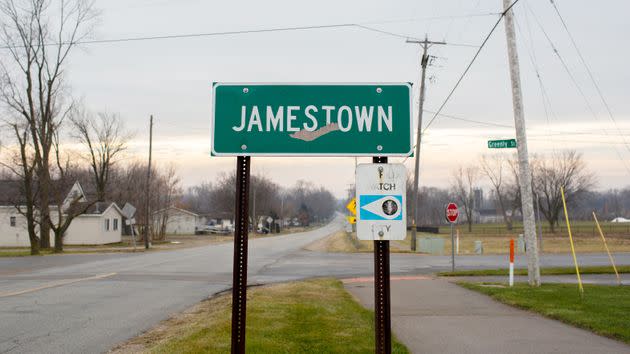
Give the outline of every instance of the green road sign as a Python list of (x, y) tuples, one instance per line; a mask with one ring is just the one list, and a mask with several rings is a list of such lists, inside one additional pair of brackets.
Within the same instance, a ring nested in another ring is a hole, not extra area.
[(410, 84), (249, 84), (215, 83), (213, 91), (212, 141), (212, 154), (218, 156), (307, 156), (409, 156), (412, 151), (412, 91)]
[(489, 140), (488, 143), (488, 148), (516, 148), (517, 144), (516, 139), (505, 139), (503, 140)]

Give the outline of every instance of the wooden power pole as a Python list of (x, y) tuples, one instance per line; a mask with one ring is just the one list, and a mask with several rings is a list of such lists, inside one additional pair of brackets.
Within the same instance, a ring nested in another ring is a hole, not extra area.
[(145, 232), (144, 237), (145, 249), (149, 249), (150, 245), (149, 239), (150, 235), (151, 214), (150, 211), (150, 194), (151, 172), (152, 148), (152, 138), (153, 118), (153, 114), (150, 117), (150, 128), (149, 153), (147, 173), (146, 184), (146, 206), (145, 204), (146, 212), (146, 219)]
[(515, 34), (513, 12), (511, 8), (512, 4), (512, 0), (503, 0), (503, 4), (505, 13), (505, 28), (507, 40), (507, 44), (512, 91), (513, 106), (516, 134), (519, 165), (519, 175), (524, 228), (528, 268), (528, 281), (531, 286), (540, 286), (540, 273), (538, 247), (536, 237), (536, 228), (533, 204), (532, 181), (532, 175), (529, 163), (525, 121), (524, 116), (520, 78), (520, 73), (518, 55)]
[(439, 42), (429, 41), (425, 35), (424, 41), (411, 40), (407, 40), (407, 43), (414, 43), (422, 45), (423, 51), (421, 62), (422, 73), (421, 75), (418, 114), (417, 135), (416, 139), (415, 152), (414, 186), (412, 200), (412, 223), (411, 250), (416, 251), (417, 224), (418, 216), (418, 210), (417, 206), (418, 202), (419, 174), (420, 156), (421, 138), (422, 126), (423, 108), (425, 93), (425, 86), (426, 68), (429, 60), (429, 56), (427, 52), (430, 45), (435, 44), (447, 44), (444, 42)]

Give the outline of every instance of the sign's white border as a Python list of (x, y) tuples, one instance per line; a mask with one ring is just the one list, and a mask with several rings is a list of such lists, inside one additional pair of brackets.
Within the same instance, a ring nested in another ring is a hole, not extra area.
[[(413, 152), (413, 93), (411, 84), (407, 82), (380, 82), (376, 83), (372, 82), (362, 82), (326, 83), (322, 82), (318, 83), (311, 83), (275, 82), (271, 83), (261, 82), (252, 83), (242, 82), (234, 82), (224, 83), (218, 82), (212, 84), (212, 94), (211, 125), (210, 129), (211, 137), (211, 154), (218, 157), (251, 156), (295, 157), (300, 156), (328, 156), (347, 157), (378, 156), (405, 157), (410, 156)], [(410, 118), (409, 116), (410, 134), (409, 141), (410, 150), (406, 153), (305, 153), (246, 153), (217, 153), (214, 149), (215, 106), (216, 100), (216, 88), (220, 86), (273, 86), (271, 85), (284, 86), (397, 86), (404, 85), (408, 87), (409, 91)]]

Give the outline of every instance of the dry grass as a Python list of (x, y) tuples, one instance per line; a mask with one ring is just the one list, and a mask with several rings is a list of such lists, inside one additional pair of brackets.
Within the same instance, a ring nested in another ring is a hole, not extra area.
[[(357, 303), (343, 287), (340, 281), (332, 279), (318, 279), (306, 281), (289, 283), (255, 288), (248, 291), (247, 337), (247, 353), (324, 353), (373, 352), (374, 342), (373, 313)], [(169, 319), (144, 334), (114, 348), (112, 353), (228, 353), (230, 349), (231, 319), (230, 310), (231, 298), (228, 293), (213, 299), (205, 301), (185, 312)], [(394, 338), (392, 348), (394, 353), (407, 353), (407, 349)]]
[[(374, 241), (369, 241), (357, 240), (356, 232), (350, 233), (343, 231), (338, 231), (326, 237), (314, 242), (305, 247), (306, 250), (321, 252), (344, 253), (373, 252), (374, 248)], [(400, 241), (391, 241), (390, 246), (390, 251), (396, 253), (410, 253), (408, 244), (406, 245)]]

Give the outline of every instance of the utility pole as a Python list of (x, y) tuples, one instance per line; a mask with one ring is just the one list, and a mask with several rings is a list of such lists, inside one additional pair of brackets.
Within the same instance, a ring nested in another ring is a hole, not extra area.
[(151, 222), (150, 217), (151, 216), (150, 211), (150, 193), (151, 171), (152, 149), (152, 140), (153, 118), (153, 114), (150, 117), (150, 130), (149, 151), (149, 155), (147, 172), (146, 185), (146, 220), (144, 240), (145, 245), (145, 249), (149, 250), (150, 244), (149, 240), (150, 234), (150, 230), (149, 232)]
[(528, 274), (528, 281), (531, 286), (540, 286), (540, 273), (538, 247), (536, 237), (536, 227), (533, 204), (532, 181), (532, 175), (529, 163), (526, 132), (520, 80), (520, 72), (515, 33), (513, 13), (511, 8), (512, 4), (512, 0), (503, 0), (503, 4), (505, 13), (505, 26), (512, 91), (512, 95), (517, 144), (519, 167), (519, 174), (525, 238), (527, 252)]
[(421, 138), (422, 126), (423, 108), (425, 93), (425, 86), (426, 68), (429, 60), (429, 56), (427, 52), (429, 47), (434, 44), (443, 45), (447, 43), (441, 42), (429, 41), (426, 35), (424, 41), (410, 40), (409, 39), (405, 42), (412, 43), (421, 44), (423, 49), (421, 64), (422, 71), (421, 76), (418, 113), (417, 135), (416, 139), (415, 154), (414, 184), (412, 200), (412, 225), (411, 250), (416, 251), (417, 224), (418, 216), (418, 207), (417, 209), (418, 199), (419, 173)]

